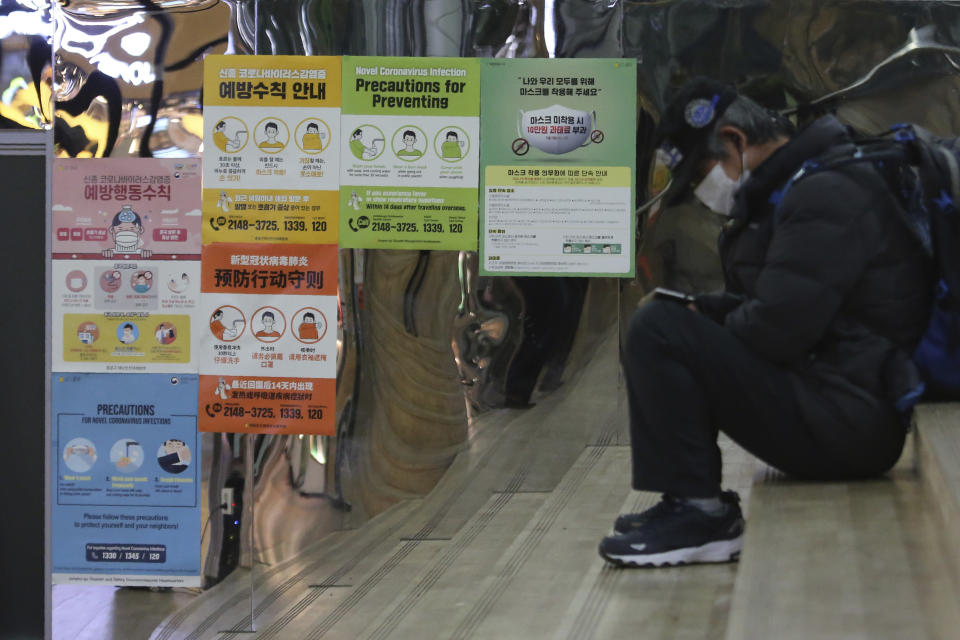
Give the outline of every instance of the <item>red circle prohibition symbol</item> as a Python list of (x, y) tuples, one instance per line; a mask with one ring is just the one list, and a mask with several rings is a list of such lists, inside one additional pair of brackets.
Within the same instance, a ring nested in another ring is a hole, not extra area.
[(525, 155), (529, 150), (529, 145), (528, 141), (523, 138), (518, 138), (513, 141), (512, 146), (513, 152), (517, 155)]
[(604, 133), (600, 130), (594, 130), (591, 134), (591, 141), (594, 143), (602, 143), (604, 139)]

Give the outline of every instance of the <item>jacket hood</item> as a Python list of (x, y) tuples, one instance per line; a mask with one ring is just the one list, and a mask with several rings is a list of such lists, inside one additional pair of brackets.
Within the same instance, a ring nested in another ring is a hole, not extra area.
[(820, 156), (839, 144), (848, 143), (852, 141), (848, 128), (835, 117), (830, 115), (819, 118), (803, 129), (787, 143), (778, 149), (751, 173), (750, 177), (736, 195), (733, 217), (745, 216), (756, 207), (767, 204), (772, 193), (781, 187), (807, 160)]

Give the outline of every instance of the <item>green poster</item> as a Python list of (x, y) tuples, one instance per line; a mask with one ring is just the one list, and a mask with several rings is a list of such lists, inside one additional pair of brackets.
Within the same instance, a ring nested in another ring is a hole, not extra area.
[(375, 248), (472, 250), (477, 248), (479, 149), (480, 67), (477, 59), (373, 57), (343, 57), (343, 104), (341, 122), (340, 246), (347, 248)]
[(482, 100), (480, 273), (484, 275), (579, 275), (633, 277), (635, 225), (634, 204), (636, 121), (636, 61), (631, 59), (486, 59), (482, 71)]

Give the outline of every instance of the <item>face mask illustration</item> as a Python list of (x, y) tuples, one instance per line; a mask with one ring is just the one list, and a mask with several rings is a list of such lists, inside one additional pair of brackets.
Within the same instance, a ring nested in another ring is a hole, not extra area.
[(571, 109), (558, 104), (544, 109), (518, 112), (518, 136), (527, 140), (533, 146), (547, 153), (556, 154), (563, 154), (590, 143), (590, 135), (597, 123), (596, 112)]
[(115, 250), (119, 252), (134, 252), (138, 250), (139, 235), (135, 232), (129, 231), (124, 231), (115, 233)]

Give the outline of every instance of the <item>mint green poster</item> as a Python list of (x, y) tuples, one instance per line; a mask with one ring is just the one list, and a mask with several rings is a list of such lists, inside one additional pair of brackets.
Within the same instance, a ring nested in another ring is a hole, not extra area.
[(483, 64), (482, 75), (480, 269), (482, 275), (572, 275), (633, 277), (635, 225), (634, 204), (636, 117), (636, 61), (631, 59), (486, 59)]
[(429, 249), (474, 250), (477, 246), (479, 154), (480, 60), (457, 58), (343, 57), (340, 192), (340, 246), (347, 248)]

